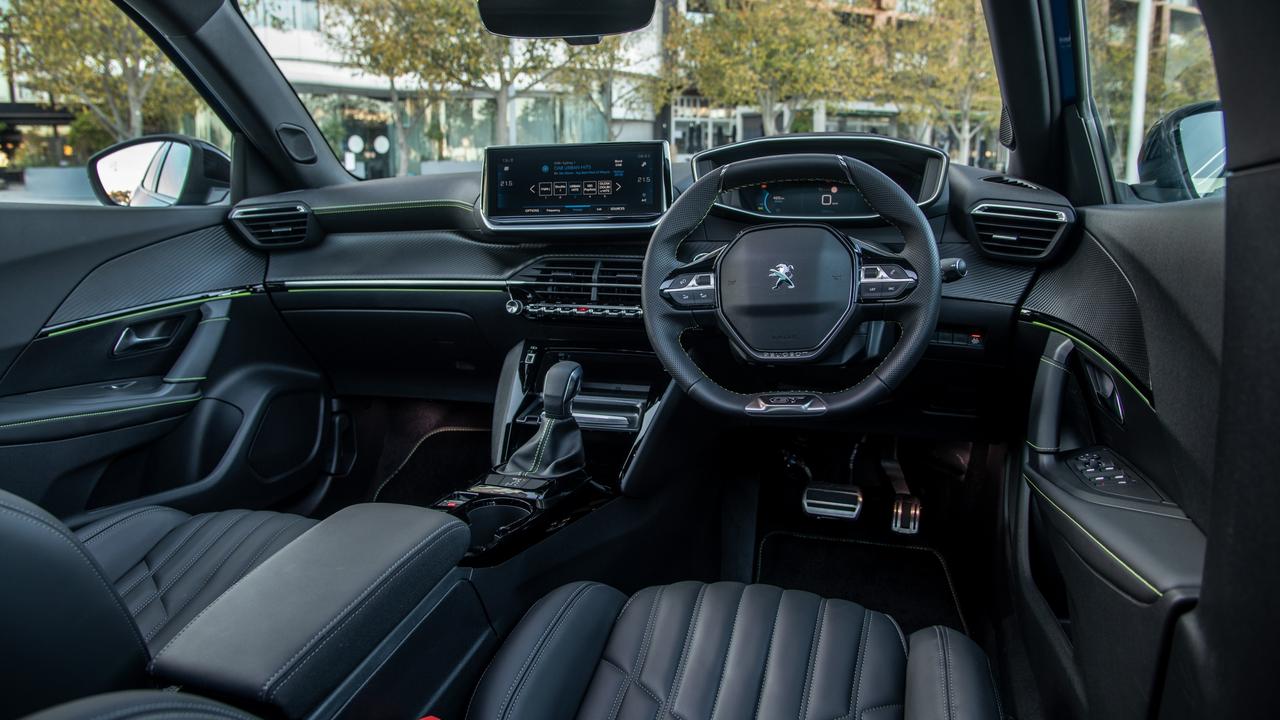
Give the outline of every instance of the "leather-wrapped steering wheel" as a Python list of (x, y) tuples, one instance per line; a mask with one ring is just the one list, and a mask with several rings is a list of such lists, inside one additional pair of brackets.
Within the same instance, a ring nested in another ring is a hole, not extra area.
[[(692, 398), (711, 408), (731, 414), (789, 418), (853, 412), (871, 407), (895, 389), (919, 361), (936, 329), (940, 300), (941, 273), (934, 233), (914, 200), (888, 176), (862, 161), (834, 154), (789, 154), (737, 161), (710, 171), (679, 196), (653, 233), (643, 265), (642, 308), (649, 341), (667, 371)], [(755, 184), (798, 182), (830, 183), (853, 193), (904, 237), (905, 244), (899, 255), (864, 264), (860, 246), (837, 228), (818, 222), (773, 222), (749, 226), (732, 237), (708, 237), (725, 244), (711, 255), (684, 264), (679, 258), (679, 245), (703, 224), (720, 194)], [(885, 320), (900, 325), (899, 339), (876, 368), (837, 391), (766, 391), (743, 393), (730, 390), (703, 373), (681, 341), (688, 329), (716, 325), (747, 360), (772, 365), (814, 363), (845, 344), (852, 330), (865, 320)]]

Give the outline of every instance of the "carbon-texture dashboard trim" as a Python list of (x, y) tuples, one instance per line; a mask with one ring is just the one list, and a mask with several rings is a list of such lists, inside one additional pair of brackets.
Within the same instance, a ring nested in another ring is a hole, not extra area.
[(250, 249), (236, 239), (224, 225), (217, 225), (168, 239), (119, 256), (98, 266), (83, 279), (54, 312), (47, 325), (56, 326), (80, 320), (112, 314), (129, 309), (149, 306), (178, 298), (186, 298), (217, 291), (254, 286), (262, 283), (266, 270), (266, 256)]
[(1150, 367), (1145, 336), (1137, 299), (1133, 287), (1118, 265), (1091, 234), (1085, 232), (1072, 255), (1060, 264), (1045, 270), (1038, 276), (1022, 308), (1056, 319), (1087, 334), (1124, 365), (1128, 372), (1144, 385), (1150, 387)]

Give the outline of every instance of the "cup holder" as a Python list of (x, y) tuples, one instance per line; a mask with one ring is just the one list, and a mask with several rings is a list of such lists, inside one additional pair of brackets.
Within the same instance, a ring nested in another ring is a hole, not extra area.
[(511, 499), (497, 499), (480, 501), (465, 511), (465, 516), (470, 528), (472, 545), (473, 549), (484, 548), (503, 535), (513, 526), (529, 518), (533, 512), (533, 507), (527, 503)]

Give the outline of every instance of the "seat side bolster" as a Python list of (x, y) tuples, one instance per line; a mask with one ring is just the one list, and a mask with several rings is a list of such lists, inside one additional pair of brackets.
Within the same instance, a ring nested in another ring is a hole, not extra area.
[(996, 720), (1002, 716), (990, 667), (983, 651), (972, 640), (950, 628), (935, 626), (918, 630), (909, 637), (905, 705), (905, 720)]
[(598, 583), (580, 582), (561, 587), (535, 603), (506, 640), (485, 672), (475, 692), (468, 715), (473, 720), (539, 720), (562, 717), (565, 709), (580, 704), (602, 655), (614, 623), (626, 601), (622, 592)]

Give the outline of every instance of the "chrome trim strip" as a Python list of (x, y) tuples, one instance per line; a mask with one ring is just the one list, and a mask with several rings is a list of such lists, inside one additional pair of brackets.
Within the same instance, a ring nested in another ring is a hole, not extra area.
[(984, 202), (975, 207), (970, 211), (969, 215), (984, 215), (992, 217), (998, 217), (1016, 219), (1017, 216), (1004, 213), (990, 212), (989, 208), (996, 208), (1019, 211), (1028, 211), (1052, 214), (1053, 217), (1037, 217), (1030, 215), (1021, 216), (1027, 219), (1064, 223), (1068, 221), (1065, 212), (1026, 205), (1016, 205)]
[(482, 166), (482, 189), (475, 208), (485, 229), (492, 232), (525, 232), (601, 230), (651, 230), (657, 227), (672, 201), (673, 184), (669, 146), (666, 140), (654, 141), (627, 141), (612, 143), (584, 143), (576, 145), (613, 145), (658, 143), (661, 148), (663, 168), (662, 172), (661, 205), (652, 221), (643, 222), (609, 223), (606, 216), (595, 216), (601, 221), (588, 223), (558, 222), (553, 218), (544, 220), (491, 221), (484, 207), (489, 188), (488, 165), (489, 151), (497, 151), (508, 148), (515, 148), (524, 150), (542, 148), (568, 148), (575, 144), (551, 145), (520, 145), (490, 146), (486, 148)]
[[(917, 206), (923, 208), (939, 200), (947, 181), (950, 161), (948, 154), (938, 148), (886, 136), (838, 135), (825, 136), (819, 135), (762, 137), (709, 149), (696, 154), (689, 159), (694, 181), (699, 179), (697, 162), (705, 156), (710, 157), (718, 153), (748, 145), (796, 141), (813, 143), (848, 142), (867, 142), (899, 145), (933, 153), (941, 159), (943, 164), (934, 191), (927, 199), (917, 202)], [(771, 215), (725, 205), (717, 201), (715, 207), (740, 215), (779, 220), (833, 221), (874, 219), (880, 217), (878, 213), (840, 216)]]
[(43, 337), (113, 320), (179, 306), (194, 304), (225, 298), (241, 297), (247, 294), (258, 293), (265, 289), (262, 284), (238, 288), (225, 289), (177, 297), (116, 310), (104, 313), (46, 326), (40, 330), (37, 337)]

